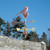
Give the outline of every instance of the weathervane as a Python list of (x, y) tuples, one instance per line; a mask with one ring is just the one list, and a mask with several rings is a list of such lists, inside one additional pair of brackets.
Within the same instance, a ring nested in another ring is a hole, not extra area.
[(15, 25), (19, 23), (25, 23), (24, 29), (17, 28), (16, 27), (17, 31), (24, 30), (24, 32), (23, 32), (25, 36), (25, 39), (27, 34), (28, 34), (27, 30), (30, 30), (35, 31), (34, 29), (36, 28), (28, 29), (27, 29), (26, 25), (26, 23), (31, 22), (35, 22), (33, 21), (26, 21), (26, 18), (28, 17), (29, 13), (27, 13), (28, 9), (28, 7), (24, 7), (24, 10), (17, 14), (15, 15), (18, 15), (22, 13), (23, 13), (23, 15), (25, 19), (25, 21), (23, 22), (21, 22), (13, 21), (12, 24)]

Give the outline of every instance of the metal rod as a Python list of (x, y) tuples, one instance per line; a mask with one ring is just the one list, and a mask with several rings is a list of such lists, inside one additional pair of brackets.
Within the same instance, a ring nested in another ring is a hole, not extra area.
[(25, 27), (26, 25), (26, 17), (25, 19)]

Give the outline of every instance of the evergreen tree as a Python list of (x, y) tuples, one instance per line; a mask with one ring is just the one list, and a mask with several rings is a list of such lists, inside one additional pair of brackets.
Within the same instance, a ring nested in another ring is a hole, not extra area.
[(48, 31), (50, 31), (50, 28), (48, 28)]
[(4, 35), (9, 37), (10, 35), (11, 37), (11, 31), (9, 22), (7, 21), (6, 25), (5, 23), (5, 28), (3, 32)]
[(27, 35), (26, 39), (24, 38), (22, 39), (27, 40), (37, 42), (39, 41), (39, 38), (36, 32), (32, 32), (32, 31)]
[[(11, 35), (16, 38), (22, 38), (20, 37), (24, 34), (23, 33), (22, 31), (17, 31), (16, 28), (21, 28), (22, 30), (22, 26), (23, 28), (25, 24), (23, 23), (19, 23), (17, 24), (12, 27), (11, 26), (12, 32), (15, 34)], [(14, 18), (13, 19), (13, 20), (18, 22), (22, 22), (21, 19), (21, 17), (19, 16)]]
[(5, 24), (4, 20), (0, 18), (0, 35), (2, 30), (3, 31), (2, 25)]
[(48, 45), (49, 43), (48, 47), (50, 47), (50, 28), (48, 28), (49, 33), (48, 34)]
[(40, 37), (40, 41), (44, 41), (46, 44), (47, 46), (48, 44), (47, 36), (45, 32), (43, 32), (43, 34), (41, 38)]
[[(21, 37), (23, 33), (23, 32), (15, 30), (17, 29), (15, 28), (20, 28), (24, 27), (24, 23), (19, 23), (15, 25), (11, 26), (11, 25), (8, 21), (5, 25), (5, 28), (3, 32), (4, 35), (9, 37), (10, 36), (16, 38), (20, 38), (18, 37), (22, 38)], [(13, 17), (13, 21), (21, 22), (21, 18), (19, 16), (14, 18)]]

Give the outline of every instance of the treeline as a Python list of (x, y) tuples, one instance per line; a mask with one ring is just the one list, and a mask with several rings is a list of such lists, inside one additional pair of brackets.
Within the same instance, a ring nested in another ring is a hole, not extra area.
[[(44, 31), (42, 35), (39, 39), (39, 36), (36, 32), (30, 31), (25, 39), (25, 36), (24, 36), (22, 31), (17, 31), (16, 28), (21, 28), (22, 29), (23, 28), (25, 24), (23, 23), (19, 23), (16, 25), (11, 25), (8, 20), (6, 23), (1, 17), (0, 20), (0, 35), (7, 36), (13, 38), (20, 39), (27, 40), (35, 42), (39, 42), (44, 41), (48, 47), (49, 45), (50, 47), (50, 40), (47, 39), (47, 36), (45, 32)], [(13, 18), (13, 21), (17, 20), (15, 21), (19, 22), (22, 22), (21, 19), (22, 18), (18, 16), (18, 17)]]

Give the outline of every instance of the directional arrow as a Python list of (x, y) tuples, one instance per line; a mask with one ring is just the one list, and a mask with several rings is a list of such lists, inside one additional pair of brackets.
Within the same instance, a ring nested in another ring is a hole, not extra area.
[[(25, 23), (25, 21), (22, 22), (12, 21), (12, 25), (15, 25), (19, 23)], [(26, 21), (26, 23), (31, 22), (32, 22), (32, 23), (36, 21)]]
[(24, 30), (25, 31), (29, 30), (36, 31), (34, 29), (36, 28), (29, 29), (25, 28), (23, 29), (17, 28), (16, 27), (17, 31)]

